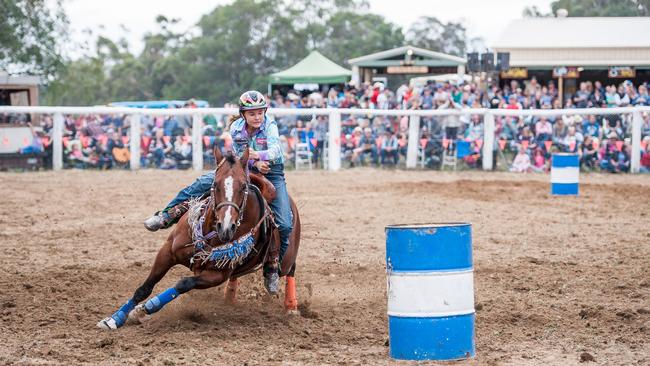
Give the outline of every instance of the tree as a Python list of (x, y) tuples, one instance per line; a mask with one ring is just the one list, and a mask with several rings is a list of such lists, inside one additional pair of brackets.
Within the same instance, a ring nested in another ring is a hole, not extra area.
[(59, 47), (67, 36), (67, 19), (62, 7), (61, 0), (56, 1), (53, 11), (47, 6), (52, 2), (44, 0), (0, 0), (0, 9), (2, 9), (0, 19), (0, 68), (12, 73), (24, 73), (48, 76), (54, 76), (62, 64), (62, 59)]
[(567, 9), (569, 17), (619, 17), (646, 16), (650, 16), (650, 0), (560, 0), (551, 2), (551, 9), (550, 13), (543, 13), (535, 7), (528, 7), (524, 9), (523, 15), (529, 17), (552, 16), (556, 13), (558, 9)]
[[(139, 55), (131, 54), (125, 40), (113, 41), (101, 36), (97, 36), (95, 52), (75, 61), (68, 62), (61, 75), (46, 91), (46, 102), (58, 104), (103, 104), (111, 101), (131, 99), (188, 99), (194, 97), (208, 100), (213, 106), (235, 100), (243, 90), (256, 89), (265, 90), (270, 74), (291, 66), (309, 54), (310, 50), (317, 50), (342, 66), (347, 59), (404, 45), (405, 39), (403, 29), (379, 15), (369, 13), (367, 1), (351, 0), (236, 0), (228, 5), (221, 5), (202, 17), (197, 25), (199, 35), (192, 37), (173, 31), (176, 21), (160, 16), (156, 18), (160, 29), (144, 37), (145, 47)], [(412, 39), (415, 45), (462, 56), (466, 44), (464, 27), (459, 23), (444, 24), (433, 18), (424, 18), (412, 28)]]
[(347, 59), (356, 57), (397, 47), (404, 45), (404, 36), (401, 27), (387, 21), (381, 16), (373, 14), (359, 14), (347, 11), (341, 11), (334, 14), (327, 23), (323, 40), (319, 48), (323, 54), (337, 63), (343, 65)]
[(414, 46), (463, 57), (466, 51), (467, 42), (466, 29), (461, 23), (449, 22), (445, 24), (436, 18), (428, 16), (423, 16), (418, 19), (408, 30), (406, 38), (408, 42)]

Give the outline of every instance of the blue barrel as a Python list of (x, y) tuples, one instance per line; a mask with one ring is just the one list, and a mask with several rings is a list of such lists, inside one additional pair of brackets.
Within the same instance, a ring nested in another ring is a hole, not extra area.
[(562, 153), (552, 154), (551, 175), (551, 194), (556, 195), (578, 195), (579, 191), (579, 156), (576, 154)]
[(449, 223), (444, 224), (393, 225), (386, 227), (386, 253), (388, 285), (388, 316), (390, 357), (403, 360), (451, 360), (467, 358), (475, 355), (475, 337), (474, 324), (475, 320), (473, 278), (471, 224), (464, 223)]

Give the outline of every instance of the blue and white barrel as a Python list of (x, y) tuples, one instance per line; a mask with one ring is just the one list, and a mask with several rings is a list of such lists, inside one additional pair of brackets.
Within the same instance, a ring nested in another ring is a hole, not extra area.
[(579, 191), (579, 156), (576, 154), (562, 153), (552, 154), (551, 175), (551, 194), (556, 195), (578, 195)]
[(386, 226), (386, 253), (388, 286), (388, 317), (390, 358), (406, 360), (451, 360), (473, 357), (475, 353), (475, 337), (474, 324), (475, 320), (474, 301), (471, 226), (466, 223), (450, 223), (446, 224), (397, 225)]

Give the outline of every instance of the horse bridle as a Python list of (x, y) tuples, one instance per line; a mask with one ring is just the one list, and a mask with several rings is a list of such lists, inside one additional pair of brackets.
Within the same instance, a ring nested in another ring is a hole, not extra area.
[[(220, 208), (228, 206), (232, 207), (236, 210), (238, 214), (238, 218), (236, 224), (236, 230), (240, 226), (243, 215), (246, 205), (249, 192), (250, 179), (248, 175), (249, 174), (245, 174), (246, 178), (246, 188), (244, 192), (244, 196), (241, 205), (237, 205), (236, 202), (228, 201), (221, 202), (214, 207), (215, 215)], [(226, 159), (224, 156), (217, 166), (215, 170), (215, 178), (213, 181), (211, 188), (211, 199), (213, 203), (216, 203), (215, 193), (216, 179), (216, 173), (221, 166), (225, 163)]]

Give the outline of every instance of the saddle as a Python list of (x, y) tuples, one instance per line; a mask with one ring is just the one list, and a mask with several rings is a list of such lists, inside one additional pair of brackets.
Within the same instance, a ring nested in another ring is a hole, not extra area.
[(262, 174), (250, 171), (252, 172), (249, 172), (250, 182), (257, 187), (260, 191), (266, 202), (270, 204), (275, 198), (276, 194), (275, 188), (271, 182), (266, 178)]

